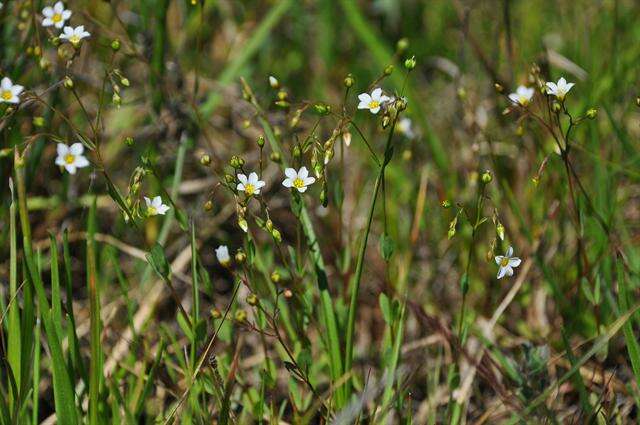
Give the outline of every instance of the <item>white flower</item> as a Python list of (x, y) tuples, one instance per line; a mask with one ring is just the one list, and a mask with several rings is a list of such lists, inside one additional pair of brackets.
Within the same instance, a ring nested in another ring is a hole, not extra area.
[(534, 88), (529, 88), (525, 86), (519, 86), (515, 93), (509, 94), (509, 98), (512, 102), (521, 106), (527, 106), (533, 97), (534, 93)]
[(546, 83), (547, 91), (550, 94), (555, 96), (558, 100), (563, 101), (566, 95), (571, 89), (575, 84), (573, 83), (567, 83), (564, 77), (561, 77), (557, 83), (549, 82)]
[(345, 145), (348, 147), (350, 146), (352, 140), (352, 136), (350, 132), (348, 131), (347, 131), (342, 134), (342, 138)]
[(67, 26), (63, 28), (63, 33), (60, 37), (60, 39), (67, 40), (76, 47), (81, 41), (81, 40), (90, 36), (89, 32), (85, 31), (84, 26), (81, 25), (75, 28)]
[(163, 215), (171, 208), (167, 205), (163, 204), (161, 196), (155, 196), (152, 201), (150, 198), (144, 197), (145, 203), (146, 203), (147, 213), (148, 216)]
[(275, 89), (279, 87), (279, 81), (273, 76), (269, 76), (268, 79), (270, 86)]
[(3, 102), (16, 104), (20, 102), (19, 96), (25, 88), (21, 85), (13, 84), (12, 81), (7, 77), (3, 77), (0, 83), (0, 103), (4, 103)]
[(521, 264), (521, 259), (517, 257), (512, 257), (513, 253), (513, 248), (510, 246), (504, 256), (495, 256), (495, 262), (499, 265), (499, 269), (497, 275), (497, 279), (499, 279), (506, 275), (511, 277), (514, 273), (513, 268), (517, 267)]
[(229, 265), (231, 260), (229, 253), (228, 247), (225, 245), (220, 245), (219, 247), (215, 249), (215, 253), (218, 261), (225, 267)]
[(285, 168), (285, 174), (287, 178), (282, 183), (285, 187), (289, 188), (294, 187), (301, 193), (306, 191), (308, 186), (315, 182), (315, 178), (308, 175), (309, 174), (307, 168), (303, 166), (297, 171), (292, 168)]
[(358, 105), (358, 109), (369, 109), (371, 113), (376, 114), (384, 103), (389, 101), (391, 99), (387, 96), (382, 94), (382, 89), (376, 88), (371, 92), (371, 96), (367, 93), (363, 93), (358, 96), (360, 102)]
[(58, 1), (53, 7), (48, 6), (43, 9), (42, 13), (45, 17), (42, 22), (42, 25), (46, 27), (50, 26), (54, 26), (59, 29), (63, 27), (65, 23), (70, 17), (72, 13), (70, 10), (65, 10), (64, 5), (62, 1)]
[(408, 138), (411, 139), (415, 138), (416, 135), (412, 127), (412, 120), (406, 117), (402, 117), (404, 118), (401, 118), (397, 125), (397, 128), (400, 133), (404, 135)]
[(57, 143), (57, 157), (55, 161), (55, 164), (65, 168), (70, 174), (75, 174), (77, 169), (78, 168), (82, 168), (91, 164), (83, 154), (84, 150), (84, 146), (80, 143), (75, 143), (69, 146), (63, 143)]
[(245, 192), (247, 196), (256, 195), (260, 194), (260, 189), (265, 186), (265, 181), (259, 180), (258, 175), (254, 172), (250, 173), (248, 178), (243, 174), (238, 174), (236, 178), (240, 181), (237, 185), (237, 190)]

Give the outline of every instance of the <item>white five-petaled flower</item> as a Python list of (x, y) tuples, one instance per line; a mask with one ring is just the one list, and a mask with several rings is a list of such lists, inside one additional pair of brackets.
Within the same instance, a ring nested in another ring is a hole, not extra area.
[(89, 37), (91, 34), (85, 30), (83, 24), (75, 28), (67, 26), (64, 27), (62, 36), (60, 34), (60, 39), (69, 41), (72, 45), (76, 46), (80, 43), (82, 39)]
[(519, 86), (515, 93), (509, 94), (509, 99), (514, 103), (524, 107), (528, 105), (533, 97), (534, 93), (534, 89), (524, 86)]
[(62, 1), (58, 1), (53, 7), (47, 6), (42, 11), (44, 18), (41, 24), (46, 27), (50, 26), (54, 26), (59, 29), (63, 27), (65, 23), (70, 17), (72, 13), (70, 10), (66, 10)]
[(229, 265), (231, 260), (229, 253), (228, 247), (225, 245), (221, 245), (215, 249), (215, 253), (218, 261), (219, 261), (221, 265), (225, 266), (225, 267)]
[(382, 89), (376, 87), (370, 94), (366, 93), (359, 94), (358, 97), (360, 101), (358, 105), (358, 109), (369, 109), (372, 114), (377, 114), (381, 107), (384, 103), (389, 101), (391, 99), (387, 96), (382, 94)]
[(555, 96), (560, 101), (564, 100), (566, 95), (571, 89), (575, 84), (567, 82), (564, 77), (561, 77), (557, 83), (550, 82), (546, 82), (547, 92), (550, 94)]
[(260, 189), (265, 186), (266, 183), (258, 178), (258, 176), (255, 172), (251, 172), (248, 177), (243, 174), (238, 174), (237, 178), (239, 182), (237, 185), (237, 190), (245, 192), (247, 196), (257, 195), (260, 193)]
[(514, 273), (513, 268), (517, 267), (521, 264), (521, 259), (517, 257), (513, 257), (513, 248), (510, 246), (504, 256), (499, 255), (495, 257), (495, 262), (499, 265), (499, 269), (497, 275), (497, 279), (500, 279), (504, 276), (512, 276)]
[(297, 189), (301, 193), (305, 192), (309, 186), (315, 182), (315, 178), (310, 176), (309, 175), (307, 168), (303, 166), (297, 171), (292, 168), (285, 168), (285, 174), (287, 178), (282, 183), (284, 187), (290, 188), (292, 187)]
[(16, 104), (20, 102), (19, 96), (25, 88), (21, 85), (13, 84), (12, 81), (7, 77), (3, 77), (0, 83), (0, 103), (4, 103), (3, 102)]
[(148, 216), (163, 215), (171, 208), (167, 205), (163, 203), (161, 196), (156, 196), (152, 199), (145, 197), (144, 198), (146, 205), (146, 211)]
[(55, 164), (65, 168), (70, 174), (75, 174), (77, 169), (85, 167), (90, 164), (86, 157), (83, 155), (84, 147), (81, 143), (75, 143), (69, 146), (63, 143), (57, 143), (57, 157), (55, 161)]

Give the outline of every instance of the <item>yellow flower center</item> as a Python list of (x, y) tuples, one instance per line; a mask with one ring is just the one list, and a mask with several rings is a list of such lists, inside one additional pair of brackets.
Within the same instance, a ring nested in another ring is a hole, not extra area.
[(502, 257), (504, 258), (500, 261), (500, 265), (503, 267), (504, 267), (508, 266), (509, 262), (509, 258), (507, 257)]
[(62, 19), (62, 15), (58, 13), (57, 13), (53, 15), (52, 20), (55, 23), (57, 23), (61, 21)]
[(300, 189), (304, 187), (305, 186), (304, 182), (301, 178), (297, 177), (293, 182), (293, 186), (298, 189)]
[(74, 35), (70, 37), (69, 40), (72, 44), (77, 45), (80, 41), (80, 37), (76, 35)]
[(244, 188), (245, 188), (245, 193), (248, 195), (252, 195), (255, 191), (255, 186), (252, 184), (246, 184)]
[(522, 106), (526, 106), (529, 102), (528, 98), (526, 96), (520, 95), (519, 98), (519, 102)]
[(64, 158), (65, 162), (68, 164), (73, 164), (75, 162), (75, 158), (74, 155), (70, 154), (67, 154)]
[(369, 108), (372, 109), (378, 108), (380, 106), (380, 102), (378, 101), (372, 100), (369, 104)]
[(150, 205), (147, 209), (147, 212), (149, 216), (157, 215), (157, 209), (155, 207), (151, 206)]
[(11, 100), (13, 97), (13, 95), (11, 91), (10, 90), (6, 90), (2, 92), (2, 99), (6, 100), (7, 101)]

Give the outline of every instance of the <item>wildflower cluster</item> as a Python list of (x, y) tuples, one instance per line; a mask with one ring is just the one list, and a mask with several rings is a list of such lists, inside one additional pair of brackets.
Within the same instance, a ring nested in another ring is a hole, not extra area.
[(86, 31), (84, 26), (82, 25), (75, 27), (69, 26), (65, 26), (66, 21), (70, 20), (72, 14), (71, 10), (66, 9), (62, 1), (58, 1), (52, 6), (45, 7), (42, 11), (43, 19), (41, 24), (45, 27), (54, 27), (57, 29), (62, 29), (62, 33), (59, 34), (59, 38), (70, 43), (75, 47), (78, 47), (83, 39), (90, 37), (90, 33)]

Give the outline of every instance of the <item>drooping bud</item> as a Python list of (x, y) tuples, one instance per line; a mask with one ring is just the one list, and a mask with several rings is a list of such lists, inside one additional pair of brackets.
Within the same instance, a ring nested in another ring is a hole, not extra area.
[(213, 210), (213, 202), (210, 200), (208, 200), (204, 203), (203, 208), (204, 210), (208, 212), (212, 210)]
[(246, 297), (246, 303), (252, 306), (256, 306), (258, 303), (258, 298), (253, 292)]
[(280, 88), (279, 87), (279, 82), (274, 76), (270, 76), (268, 77), (269, 85), (274, 89)]
[(484, 171), (481, 177), (481, 181), (485, 184), (487, 184), (491, 182), (492, 180), (492, 175), (490, 171), (489, 170), (485, 170), (487, 171)]
[(409, 70), (409, 71), (414, 69), (416, 65), (416, 61), (415, 56), (410, 57), (412, 58), (408, 58), (404, 61), (404, 65), (407, 70)]
[(211, 161), (211, 158), (209, 154), (203, 154), (200, 159), (200, 161), (201, 165), (206, 166), (210, 165)]
[(74, 87), (74, 83), (70, 76), (65, 76), (64, 81), (64, 87), (68, 89), (72, 89)]
[(270, 155), (270, 160), (278, 164), (281, 163), (282, 159), (280, 153), (276, 152), (272, 152)]
[(345, 78), (343, 82), (345, 86), (345, 87), (349, 88), (352, 87), (355, 82), (354, 77), (351, 75), (353, 74), (348, 74)]
[(281, 278), (281, 276), (277, 270), (275, 270), (271, 273), (270, 278), (273, 283), (277, 283), (280, 282)]
[(239, 249), (235, 255), (235, 259), (238, 264), (241, 264), (245, 262), (247, 257), (243, 250)]
[(394, 66), (392, 65), (388, 65), (384, 70), (384, 75), (387, 76), (391, 75), (394, 69)]

